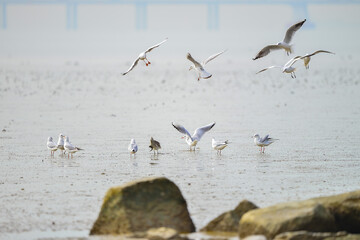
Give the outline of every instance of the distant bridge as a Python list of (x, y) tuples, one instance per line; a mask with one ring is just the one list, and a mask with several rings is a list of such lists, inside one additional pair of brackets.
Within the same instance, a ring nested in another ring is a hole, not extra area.
[(211, 30), (215, 30), (219, 28), (219, 5), (236, 5), (240, 4), (249, 5), (289, 5), (294, 9), (294, 13), (297, 19), (308, 18), (308, 5), (312, 5), (333, 4), (337, 5), (354, 4), (360, 4), (360, 0), (0, 0), (1, 9), (0, 14), (1, 25), (2, 29), (7, 29), (7, 6), (19, 4), (24, 5), (65, 5), (67, 17), (66, 18), (67, 29), (77, 29), (77, 23), (78, 19), (77, 12), (78, 7), (82, 5), (107, 5), (111, 4), (116, 5), (134, 5), (136, 10), (135, 16), (136, 28), (139, 30), (145, 30), (147, 27), (147, 7), (150, 5), (203, 5), (207, 6), (208, 11), (207, 20), (208, 28)]

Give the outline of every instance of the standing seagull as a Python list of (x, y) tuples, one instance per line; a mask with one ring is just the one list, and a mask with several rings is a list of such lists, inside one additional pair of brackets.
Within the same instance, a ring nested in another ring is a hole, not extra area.
[(221, 156), (221, 152), (226, 146), (227, 148), (228, 142), (229, 144), (228, 140), (223, 142), (221, 141), (216, 141), (213, 137), (212, 140), (212, 146), (214, 150), (217, 150), (217, 154), (218, 152)]
[(281, 68), (283, 73), (290, 73), (292, 78), (296, 78), (295, 71), (297, 69), (291, 66), (298, 60), (301, 59), (301, 56), (296, 56), (288, 61), (284, 66), (271, 66), (261, 70), (255, 74), (257, 74), (263, 72), (269, 69), (276, 68)]
[(61, 133), (60, 132), (57, 144), (57, 149), (61, 150), (61, 155), (65, 154), (64, 153), (64, 149), (65, 151), (64, 146), (64, 135)]
[(73, 146), (70, 142), (69, 139), (69, 137), (64, 136), (65, 140), (65, 142), (64, 146), (65, 150), (68, 154), (68, 158), (69, 158), (69, 154), (71, 154), (71, 157), (73, 157), (73, 153), (74, 153), (80, 150), (84, 150), (78, 147)]
[(150, 47), (145, 51), (139, 54), (138, 58), (137, 58), (126, 72), (122, 73), (122, 75), (125, 75), (131, 71), (137, 64), (139, 60), (143, 60), (147, 66), (152, 63), (147, 59), (146, 54), (153, 50), (153, 49), (158, 47), (162, 44), (167, 41), (168, 38), (166, 38), (166, 39), (159, 43), (151, 47)]
[(228, 50), (224, 50), (224, 51), (218, 53), (211, 56), (201, 63), (198, 62), (192, 57), (190, 53), (187, 54), (187, 59), (191, 61), (194, 64), (190, 66), (189, 71), (193, 69), (195, 69), (198, 73), (198, 80), (199, 82), (200, 78), (205, 79), (207, 79), (211, 77), (213, 75), (205, 71), (204, 66), (209, 62), (217, 57), (227, 51)]
[(138, 147), (134, 139), (131, 139), (130, 143), (128, 147), (128, 149), (130, 153), (130, 154), (134, 154), (138, 151)]
[(57, 151), (58, 147), (57, 149), (57, 145), (53, 142), (53, 138), (52, 137), (48, 137), (47, 143), (47, 147), (51, 152), (51, 156), (54, 156), (54, 152)]
[(161, 146), (159, 142), (155, 140), (151, 137), (150, 142), (150, 147), (149, 145), (150, 151), (154, 150), (154, 156), (155, 154), (155, 150), (157, 155), (158, 154), (158, 150), (161, 149)]
[(272, 51), (275, 50), (284, 49), (288, 56), (291, 52), (292, 54), (292, 45), (290, 45), (292, 39), (296, 31), (300, 29), (305, 22), (306, 20), (305, 18), (304, 20), (297, 23), (293, 25), (288, 29), (286, 33), (283, 41), (278, 43), (275, 45), (269, 45), (265, 47), (261, 50), (259, 52), (253, 59), (254, 60), (261, 58), (267, 55)]
[(260, 147), (260, 152), (263, 153), (264, 153), (265, 149), (265, 146), (268, 146), (277, 140), (280, 140), (278, 139), (269, 138), (269, 135), (267, 135), (263, 138), (260, 138), (259, 134), (255, 134), (253, 137), (254, 139), (254, 143), (258, 146)]
[(173, 127), (179, 131), (179, 132), (184, 134), (186, 135), (181, 138), (185, 138), (186, 142), (190, 147), (190, 151), (192, 151), (192, 147), (194, 147), (194, 151), (197, 144), (200, 140), (204, 134), (214, 127), (215, 123), (215, 122), (212, 123), (207, 125), (196, 129), (193, 135), (191, 136), (187, 130), (181, 125), (174, 123), (172, 123)]
[(305, 60), (304, 61), (304, 64), (306, 69), (309, 69), (309, 63), (311, 59), (311, 57), (319, 53), (324, 53), (335, 54), (335, 53), (328, 51), (323, 50), (320, 50), (316, 51), (311, 54), (307, 54), (301, 57), (301, 59)]

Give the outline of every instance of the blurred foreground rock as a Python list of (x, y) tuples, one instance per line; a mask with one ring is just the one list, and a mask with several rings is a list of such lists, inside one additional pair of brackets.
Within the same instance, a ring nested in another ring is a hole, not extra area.
[(251, 235), (260, 234), (265, 235), (268, 239), (272, 239), (277, 235), (281, 233), (286, 232), (305, 230), (311, 232), (331, 232), (346, 231), (352, 233), (360, 233), (360, 191), (356, 191), (338, 195), (326, 197), (316, 198), (304, 201), (284, 203), (279, 204), (265, 208), (250, 211), (243, 215), (239, 224), (239, 237), (245, 237)]
[(238, 232), (239, 222), (242, 216), (247, 212), (251, 210), (259, 208), (256, 205), (249, 201), (245, 200), (242, 200), (235, 209), (224, 213), (220, 215), (207, 224), (205, 227), (200, 230), (201, 231), (206, 232), (204, 231), (213, 232)]
[(195, 227), (190, 216), (187, 208), (187, 204), (179, 189), (174, 183), (167, 179), (163, 178), (150, 178), (132, 182), (127, 184), (109, 189), (106, 195), (99, 215), (90, 232), (91, 235), (112, 234), (146, 233), (150, 228), (160, 228), (162, 227), (171, 228), (180, 233), (189, 233), (195, 231)]

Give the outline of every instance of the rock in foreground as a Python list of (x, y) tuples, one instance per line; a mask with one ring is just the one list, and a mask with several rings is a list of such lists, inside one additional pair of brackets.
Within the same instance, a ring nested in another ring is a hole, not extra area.
[(291, 202), (260, 209), (253, 210), (243, 215), (240, 221), (239, 228), (239, 233), (240, 237), (245, 237), (251, 235), (260, 234), (265, 235), (268, 239), (272, 239), (277, 235), (284, 232), (304, 230), (315, 232), (332, 232), (335, 228), (335, 222), (334, 218), (324, 206), (318, 204), (295, 202)]
[(360, 191), (355, 191), (347, 193), (333, 196), (316, 198), (304, 201), (284, 203), (261, 209), (250, 211), (241, 218), (239, 226), (239, 233), (240, 237), (256, 234), (262, 234), (271, 239), (277, 235), (284, 232), (299, 231), (303, 230), (311, 232), (331, 232), (346, 231), (352, 233), (360, 233)]
[(152, 228), (158, 228), (162, 227), (171, 228), (181, 233), (189, 233), (195, 231), (195, 227), (191, 219), (187, 208), (187, 204), (178, 187), (172, 182), (165, 178), (150, 178), (129, 183), (122, 186), (116, 187), (109, 189), (106, 195), (99, 215), (90, 232), (91, 235), (112, 234), (126, 234), (138, 232), (145, 232)]
[(251, 210), (259, 208), (254, 204), (246, 200), (242, 200), (234, 210), (226, 212), (217, 217), (210, 222), (203, 228), (199, 231), (224, 232), (238, 232), (239, 222), (242, 216), (247, 212)]

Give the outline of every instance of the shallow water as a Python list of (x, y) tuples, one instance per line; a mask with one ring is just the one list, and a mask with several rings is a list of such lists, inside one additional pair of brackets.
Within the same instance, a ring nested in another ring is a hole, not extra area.
[[(148, 68), (140, 65), (125, 78), (120, 71), (127, 68), (130, 62), (104, 62), (68, 61), (49, 63), (23, 60), (2, 61), (0, 72), (0, 130), (0, 156), (1, 166), (0, 184), (0, 237), (36, 238), (38, 232), (53, 233), (55, 237), (74, 237), (86, 235), (97, 217), (104, 195), (108, 188), (147, 176), (166, 176), (178, 185), (187, 201), (190, 213), (198, 230), (220, 213), (234, 208), (242, 199), (247, 199), (262, 207), (280, 202), (340, 193), (359, 189), (360, 152), (357, 145), (360, 141), (360, 117), (359, 70), (355, 60), (340, 56), (338, 60), (330, 59), (323, 65), (312, 65), (309, 70), (299, 69), (296, 79), (276, 71), (255, 75), (259, 67), (244, 60), (231, 61), (225, 56), (219, 65), (211, 65), (212, 78), (197, 83), (195, 73), (182, 70), (189, 64), (169, 60), (162, 63), (156, 61)], [(46, 148), (46, 137), (53, 136), (55, 140), (60, 132), (69, 136), (72, 143), (85, 149), (75, 154), (73, 158), (60, 157), (58, 151), (53, 158)], [(216, 125), (199, 143), (195, 152), (190, 152), (181, 134), (171, 126), (172, 120), (182, 124), (192, 133), (197, 127), (216, 121)], [(251, 137), (255, 133), (281, 139), (266, 149), (265, 154), (260, 154)], [(211, 137), (221, 140), (228, 140), (232, 143), (219, 156), (211, 147)], [(156, 157), (148, 148), (150, 136), (159, 141), (163, 147)], [(131, 138), (135, 138), (139, 146), (139, 151), (135, 157), (129, 157), (127, 146)], [(346, 61), (346, 67), (336, 67), (340, 61)]]

